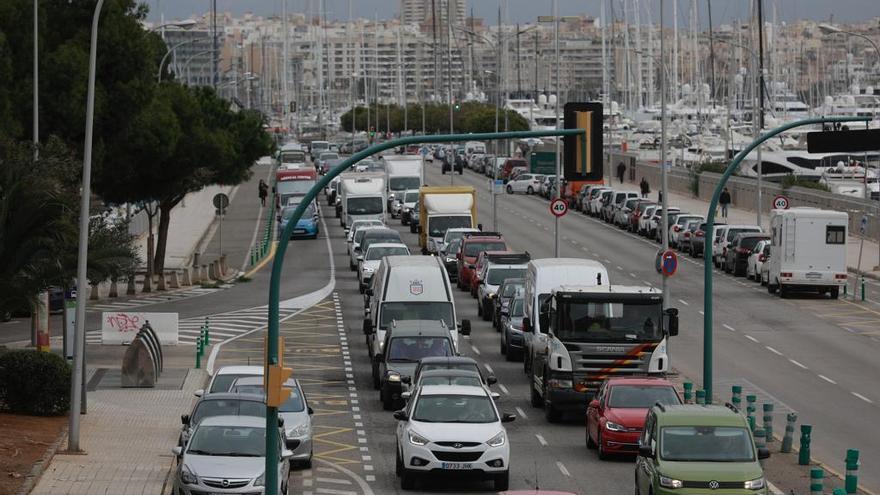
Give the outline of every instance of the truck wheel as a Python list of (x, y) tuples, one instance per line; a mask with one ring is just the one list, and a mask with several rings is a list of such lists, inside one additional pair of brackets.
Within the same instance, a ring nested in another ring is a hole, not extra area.
[(779, 292), (780, 298), (784, 299), (788, 297), (790, 292), (788, 288), (784, 285), (783, 284), (779, 284)]
[(832, 287), (829, 292), (830, 294), (831, 299), (838, 299), (840, 290), (839, 287)]

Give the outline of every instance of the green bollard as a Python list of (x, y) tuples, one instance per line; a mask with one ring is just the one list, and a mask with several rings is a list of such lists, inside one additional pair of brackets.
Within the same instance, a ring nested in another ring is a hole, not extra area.
[(684, 404), (691, 404), (693, 401), (693, 383), (689, 382), (684, 382), (683, 386), (684, 388)]
[(781, 452), (786, 453), (792, 452), (794, 430), (797, 419), (797, 413), (789, 413), (786, 417), (786, 424), (781, 450)]
[(201, 357), (202, 357), (200, 348), (201, 346), (201, 337), (199, 337), (197, 341), (196, 352), (195, 368), (200, 370), (201, 366)]
[(732, 396), (731, 401), (732, 405), (736, 407), (739, 411), (742, 409), (741, 403), (742, 403), (742, 385), (732, 385)]
[(801, 432), (800, 441), (800, 446), (798, 460), (798, 464), (805, 466), (810, 464), (810, 452), (811, 435), (812, 425), (801, 425), (800, 428)]
[(746, 395), (747, 406), (746, 411), (747, 409), (747, 417), (750, 418), (750, 425), (752, 425), (752, 429), (754, 432), (755, 419), (756, 405), (756, 401), (757, 397), (753, 394)]
[(812, 468), (810, 471), (810, 495), (823, 495), (824, 491), (824, 472), (822, 468)]
[(696, 404), (701, 405), (705, 405), (706, 403), (706, 391), (701, 389), (696, 391)]
[(858, 491), (858, 473), (857, 475), (859, 464), (859, 450), (855, 449), (848, 449), (846, 455), (845, 464), (846, 462), (845, 481), (845, 486), (846, 494), (856, 494)]
[(860, 275), (860, 280), (861, 296), (860, 298), (863, 303), (866, 300), (865, 287), (865, 282), (864, 275)]
[(746, 418), (749, 425), (751, 431), (753, 432), (755, 431), (757, 426), (756, 424), (756, 420), (755, 416), (747, 416)]
[(210, 328), (209, 319), (207, 316), (205, 319), (205, 323), (204, 327), (205, 331), (205, 346), (210, 345)]
[[(753, 434), (756, 448), (757, 449), (767, 448), (766, 437), (766, 433), (764, 429), (760, 427), (756, 427)], [(760, 461), (763, 466), (764, 462)]]
[(832, 495), (847, 495), (845, 489), (841, 488), (835, 488), (832, 493)]
[(773, 423), (773, 417), (774, 405), (771, 403), (765, 403), (762, 405), (763, 411), (763, 429), (766, 434), (766, 440), (768, 444), (774, 442), (772, 421)]

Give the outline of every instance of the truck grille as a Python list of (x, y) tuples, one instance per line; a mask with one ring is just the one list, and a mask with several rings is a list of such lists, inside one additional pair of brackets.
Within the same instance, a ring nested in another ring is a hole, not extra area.
[(607, 377), (612, 376), (642, 374), (648, 372), (651, 356), (658, 343), (608, 345), (591, 343), (569, 343), (565, 344), (572, 362), (575, 381), (590, 390), (595, 390)]

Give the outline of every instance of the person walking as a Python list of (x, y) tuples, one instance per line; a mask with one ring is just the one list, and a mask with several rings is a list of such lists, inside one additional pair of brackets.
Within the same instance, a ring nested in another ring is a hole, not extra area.
[(626, 165), (622, 161), (618, 164), (617, 169), (617, 176), (621, 185), (624, 181), (625, 173), (626, 169)]
[(731, 201), (731, 196), (727, 187), (725, 187), (720, 195), (719, 199), (719, 203), (721, 207), (722, 218), (727, 218), (728, 214), (728, 208)]
[(261, 202), (261, 206), (264, 207), (266, 206), (266, 199), (268, 195), (268, 186), (266, 182), (262, 179), (261, 179), (258, 186), (258, 194)]
[(650, 192), (650, 186), (647, 180), (643, 177), (641, 180), (640, 185), (641, 196), (643, 199), (648, 198), (648, 196)]

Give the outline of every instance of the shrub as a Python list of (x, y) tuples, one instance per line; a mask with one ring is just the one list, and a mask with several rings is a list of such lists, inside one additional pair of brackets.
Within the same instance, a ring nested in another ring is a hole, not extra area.
[(800, 178), (791, 174), (783, 177), (781, 184), (783, 191), (787, 191), (792, 187), (800, 187), (823, 191), (830, 192), (830, 188), (826, 185), (812, 180)]
[(0, 400), (8, 411), (15, 413), (43, 416), (62, 415), (68, 411), (70, 403), (70, 390), (71, 368), (64, 358), (55, 354), (30, 350), (15, 350), (0, 355)]

